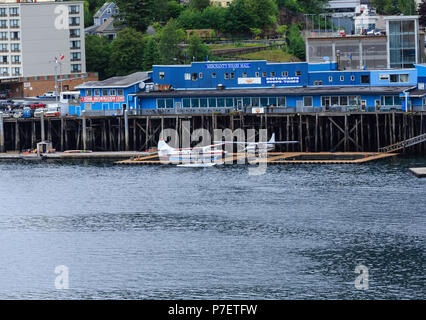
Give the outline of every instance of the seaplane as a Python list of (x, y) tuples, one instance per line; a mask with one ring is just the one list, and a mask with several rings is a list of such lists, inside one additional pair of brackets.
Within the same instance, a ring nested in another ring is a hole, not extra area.
[(235, 144), (240, 144), (245, 146), (246, 147), (242, 150), (248, 153), (262, 153), (274, 151), (276, 147), (276, 145), (281, 144), (297, 144), (300, 142), (298, 141), (276, 141), (275, 134), (276, 133), (273, 133), (271, 138), (269, 141), (265, 142), (253, 142), (223, 141), (225, 142), (216, 141), (213, 143)]
[(180, 167), (210, 167), (223, 164), (223, 159), (226, 153), (221, 147), (226, 143), (219, 143), (206, 146), (189, 148), (182, 148), (180, 149), (172, 147), (165, 142), (164, 138), (160, 137), (158, 144), (158, 154), (161, 162), (176, 164)]

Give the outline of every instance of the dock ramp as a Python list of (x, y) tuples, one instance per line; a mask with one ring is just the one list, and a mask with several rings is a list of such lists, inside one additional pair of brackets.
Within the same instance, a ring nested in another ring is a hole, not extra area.
[(421, 135), (420, 135), (403, 141), (398, 143), (381, 148), (379, 148), (379, 152), (382, 153), (390, 153), (399, 150), (416, 145), (421, 143), (426, 142), (426, 133)]

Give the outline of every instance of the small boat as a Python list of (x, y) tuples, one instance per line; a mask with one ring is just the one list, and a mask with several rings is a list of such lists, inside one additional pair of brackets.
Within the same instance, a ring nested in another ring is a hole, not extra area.
[(67, 154), (72, 154), (87, 153), (92, 153), (92, 151), (90, 150), (68, 150), (63, 152)]

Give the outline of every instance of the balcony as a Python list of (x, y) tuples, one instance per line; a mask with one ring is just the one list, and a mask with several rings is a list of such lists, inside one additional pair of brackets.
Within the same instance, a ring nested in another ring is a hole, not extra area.
[(70, 33), (70, 38), (80, 38), (80, 34)]
[(75, 74), (76, 73), (81, 73), (81, 70), (71, 70), (71, 73)]
[(19, 65), (21, 64), (21, 61), (12, 61), (12, 64)]
[(80, 46), (76, 47), (78, 46), (74, 46), (69, 48), (71, 49), (69, 50), (78, 50), (82, 48)]
[(81, 61), (81, 58), (73, 58), (69, 61), (73, 62), (77, 62)]

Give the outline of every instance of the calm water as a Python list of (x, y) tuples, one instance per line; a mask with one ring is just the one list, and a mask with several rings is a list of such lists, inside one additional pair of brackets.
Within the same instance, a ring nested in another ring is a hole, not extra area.
[[(426, 166), (426, 157), (401, 160), (391, 160), (365, 165), (294, 165), (269, 167), (264, 176), (248, 176), (247, 167), (231, 166), (222, 168), (196, 169), (169, 167), (118, 167), (107, 164), (80, 163), (0, 164), (0, 298), (61, 299), (99, 298), (128, 299), (230, 298), (241, 299), (366, 299), (425, 299), (426, 179), (417, 179), (406, 170), (412, 166)], [(361, 291), (354, 288), (355, 268), (359, 263), (369, 267), (369, 290)], [(54, 268), (65, 264), (69, 269), (69, 290), (56, 290)]]

